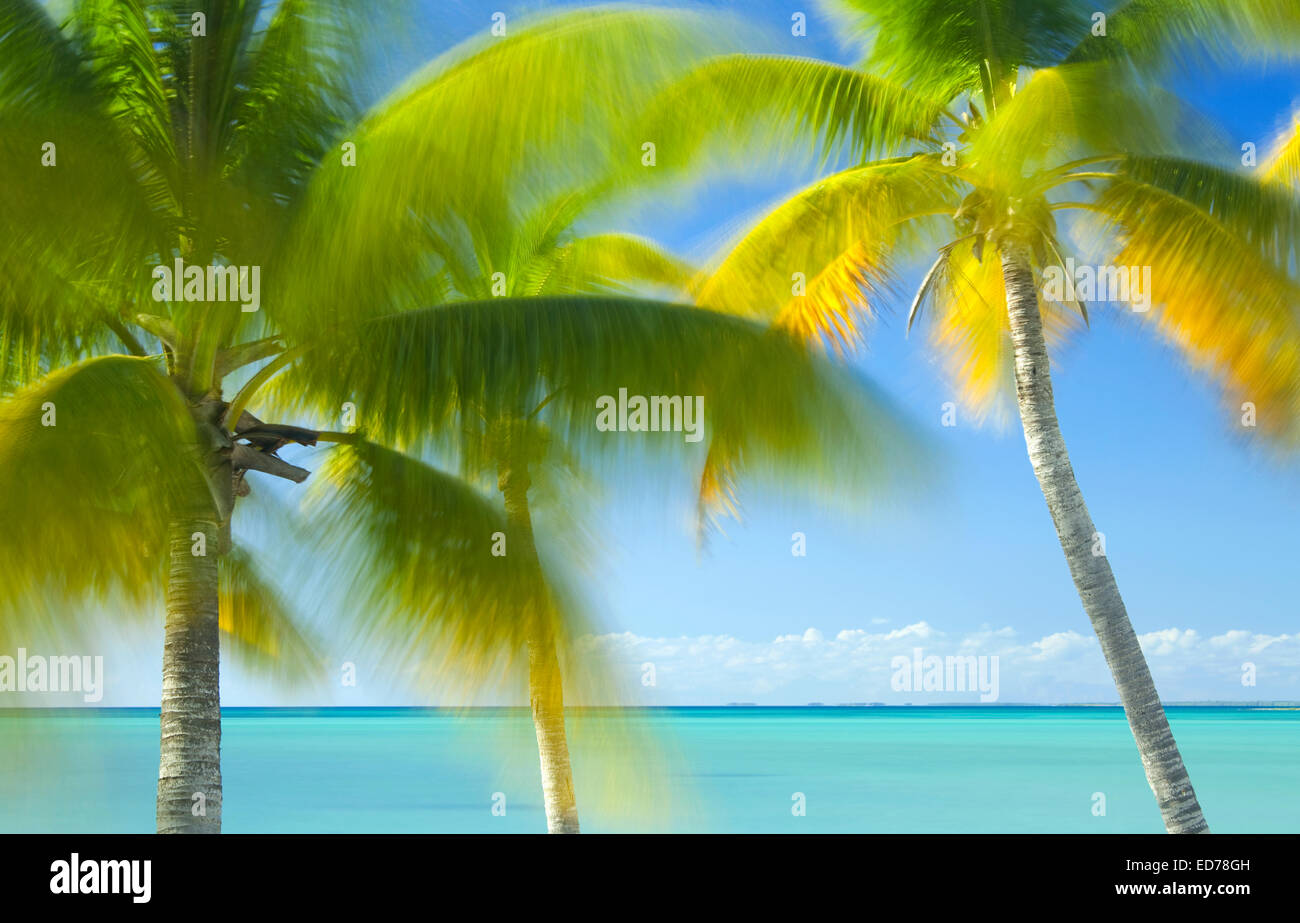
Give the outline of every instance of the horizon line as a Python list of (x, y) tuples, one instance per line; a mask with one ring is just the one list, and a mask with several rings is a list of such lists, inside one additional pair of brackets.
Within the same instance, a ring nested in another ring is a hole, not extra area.
[[(870, 710), (895, 710), (927, 708), (1123, 708), (1119, 702), (1082, 702), (1060, 703), (1010, 702), (1002, 703), (954, 702), (890, 704), (880, 703), (847, 703), (761, 704), (749, 702), (733, 702), (717, 704), (674, 705), (670, 704), (648, 705), (570, 705), (573, 710), (613, 710), (726, 709), (740, 711), (769, 709)], [(449, 711), (474, 711), (529, 710), (528, 704), (496, 705), (369, 705), (299, 704), (295, 705), (240, 705), (222, 706), (222, 711), (380, 711), (403, 710)], [(1300, 700), (1190, 700), (1161, 703), (1165, 708), (1251, 708), (1300, 709)], [(100, 706), (96, 705), (32, 705), (28, 706), (0, 706), (0, 717), (9, 717), (17, 713), (45, 712), (135, 711), (160, 712), (159, 705)]]

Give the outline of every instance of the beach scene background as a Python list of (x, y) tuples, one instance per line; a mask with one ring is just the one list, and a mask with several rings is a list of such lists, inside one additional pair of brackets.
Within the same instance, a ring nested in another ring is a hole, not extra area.
[[(1114, 72), (1056, 63), (1072, 45), (1098, 50), (1085, 3), (1053, 2), (1052, 48), (1026, 52), (1020, 13), (997, 23), (1012, 57), (996, 85), (959, 40), (933, 50), (957, 74), (920, 134), (843, 109), (841, 130), (882, 136), (839, 147), (809, 128), (828, 96), (798, 75), (879, 90), (863, 23), (878, 15), (924, 50), (931, 31), (908, 2), (816, 3), (659, 0), (634, 7), (412, 0), (399, 17), (348, 5), (270, 3), (226, 35), (236, 66), (227, 97), (181, 71), (207, 38), (157, 4), (124, 31), (113, 18), (136, 7), (52, 2), (0, 6), (0, 107), (23, 116), (1, 140), (0, 241), (0, 590), (0, 832), (540, 833), (587, 832), (851, 833), (1111, 833), (1300, 831), (1300, 572), (1295, 567), (1300, 331), (1300, 17), (1265, 3), (1243, 36), (1209, 28), (1189, 42), (1217, 53), (1156, 61), (1131, 88)], [(672, 166), (698, 126), (729, 129), (770, 100), (683, 92), (732, 56), (760, 56), (795, 113), (761, 144)], [(1104, 254), (1149, 230), (1143, 297), (1098, 295), (1087, 308), (1033, 291), (1050, 248)], [(628, 391), (627, 375), (702, 415), (687, 433), (611, 428), (597, 410)], [(185, 256), (266, 281), (266, 304), (154, 287)], [(791, 301), (806, 328), (787, 340), (787, 298), (825, 269), (856, 328), (841, 344), (807, 302)], [(755, 266), (733, 261), (789, 203), (816, 204), (826, 183), (853, 195), (780, 232)], [(873, 265), (865, 248), (894, 232), (867, 219), (915, 193), (919, 240)], [(927, 290), (936, 254), (986, 278), (978, 297)], [(189, 103), (225, 147), (199, 158), (177, 113)], [(1036, 364), (1011, 348), (1012, 322), (1052, 343)], [(1157, 133), (1148, 103), (1169, 93), (1190, 107)], [(79, 687), (54, 688), (55, 659), (84, 658)], [(1197, 795), (1156, 806), (1139, 752), (1172, 791)], [(1071, 454), (1025, 456), (1055, 432), (1057, 415)], [(1046, 143), (1041, 162), (1016, 163), (1020, 134)], [(818, 257), (840, 218), (861, 237)], [(1051, 217), (1051, 234), (1016, 216), (1024, 200)], [(766, 266), (778, 284), (728, 304)], [(1078, 211), (1115, 218), (1099, 244)], [(1196, 220), (1144, 219), (1168, 199)], [(1088, 506), (1065, 496), (1076, 475)]]
[[(1121, 711), (1115, 707), (739, 707), (642, 709), (629, 720), (645, 724), (677, 754), (668, 765), (668, 813), (639, 819), (633, 805), (588, 809), (582, 824), (590, 832), (840, 833), (1159, 833), (1163, 829)], [(223, 714), (224, 830), (234, 833), (536, 833), (544, 825), (530, 721), (526, 709), (445, 710), (406, 708), (271, 709), (233, 708)], [(23, 762), (5, 759), (0, 776), (7, 803), (0, 817), (0, 832), (147, 833), (152, 831), (158, 712), (144, 708), (70, 711), (0, 718), (28, 725)], [(1195, 766), (1198, 796), (1221, 833), (1280, 833), (1300, 831), (1300, 804), (1293, 796), (1300, 745), (1300, 709), (1170, 706), (1170, 721), (1184, 757)], [(583, 791), (585, 753), (575, 747), (575, 785)], [(795, 793), (806, 796), (806, 815), (792, 813)], [(493, 815), (495, 793), (505, 794), (505, 815)], [(1094, 813), (1099, 792), (1105, 795), (1104, 814)]]

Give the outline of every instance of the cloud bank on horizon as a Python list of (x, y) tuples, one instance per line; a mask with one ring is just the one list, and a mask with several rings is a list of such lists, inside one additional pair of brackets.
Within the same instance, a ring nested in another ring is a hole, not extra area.
[[(723, 705), (735, 702), (775, 705), (878, 703), (888, 705), (981, 702), (978, 667), (996, 667), (996, 703), (1115, 703), (1118, 697), (1094, 634), (1069, 629), (1034, 638), (1009, 626), (948, 633), (922, 619), (898, 628), (878, 617), (866, 627), (827, 632), (814, 628), (765, 640), (746, 640), (727, 633), (656, 638), (627, 631), (586, 636), (577, 648), (586, 656), (601, 657), (627, 695), (622, 704), (665, 705)], [(1138, 636), (1164, 702), (1210, 701), (1243, 702), (1300, 700), (1300, 632), (1273, 634), (1235, 629), (1209, 636), (1192, 629), (1171, 627)], [(375, 706), (520, 704), (520, 695), (499, 690), (471, 703), (446, 701), (429, 692), (421, 693), (409, 678), (361, 650), (333, 650), (328, 655), (329, 672), (314, 686), (287, 690), (250, 675), (234, 663), (221, 673), (224, 706)], [(107, 640), (93, 652), (103, 654), (105, 674), (100, 707), (156, 707), (159, 680), (154, 670), (140, 670), (139, 651), (153, 639), (151, 630)], [(0, 694), (0, 707), (82, 706), (81, 697)], [(924, 679), (931, 657), (944, 664), (940, 691), (926, 691)], [(343, 687), (336, 675), (344, 663), (353, 663), (356, 686)], [(955, 675), (975, 667), (963, 689), (953, 687), (949, 661), (956, 665)]]
[[(615, 663), (646, 675), (646, 664), (653, 665), (653, 685), (642, 685), (645, 703), (669, 705), (718, 704), (740, 701), (774, 705), (821, 703), (875, 702), (892, 705), (946, 702), (976, 704), (981, 697), (971, 684), (961, 690), (919, 691), (899, 672), (910, 673), (917, 658), (997, 658), (998, 701), (1051, 704), (1117, 701), (1114, 686), (1095, 636), (1071, 630), (1029, 640), (1010, 627), (982, 629), (968, 634), (948, 634), (921, 620), (897, 629), (847, 629), (830, 636), (815, 628), (765, 641), (746, 641), (727, 634), (655, 639), (627, 632), (595, 636), (586, 643)], [(1266, 634), (1234, 629), (1208, 638), (1194, 630), (1171, 627), (1138, 636), (1164, 701), (1254, 701), (1300, 699), (1300, 634)]]

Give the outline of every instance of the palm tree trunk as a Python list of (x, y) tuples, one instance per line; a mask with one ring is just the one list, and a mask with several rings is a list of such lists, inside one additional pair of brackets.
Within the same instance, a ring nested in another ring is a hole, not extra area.
[(1014, 351), (1017, 398), (1030, 460), (1053, 519), (1072, 577), (1111, 671), (1152, 790), (1168, 833), (1205, 833), (1208, 828), (1105, 554), (1093, 554), (1096, 531), (1075, 478), (1057, 419), (1039, 305), (1028, 249), (1017, 242), (1004, 242), (1000, 252)]
[[(538, 748), (548, 833), (579, 833), (579, 823), (565, 727), (562, 677), (551, 627), (542, 612), (531, 614), (528, 646), (529, 654), (529, 695)], [(522, 567), (540, 570), (527, 500), (530, 483), (527, 472), (507, 469), (500, 476), (508, 524), (508, 555), (522, 555)]]
[[(218, 575), (219, 529), (214, 519), (188, 518), (175, 521), (169, 537), (170, 570), (167, 590), (161, 714), (160, 759), (156, 815), (157, 833), (220, 833), (222, 798), (220, 763), (221, 720), (219, 694), (219, 618)], [(195, 533), (204, 535), (205, 555), (195, 555)]]
[(203, 456), (208, 489), (172, 522), (168, 538), (169, 564), (166, 605), (160, 733), (160, 757), (156, 813), (157, 833), (220, 833), (223, 797), (220, 764), (221, 722), (219, 678), (220, 631), (219, 616), (219, 557), (228, 549), (234, 501), (230, 433), (219, 423), (225, 406), (218, 397), (207, 395), (190, 404), (196, 427), (196, 445), (186, 448)]

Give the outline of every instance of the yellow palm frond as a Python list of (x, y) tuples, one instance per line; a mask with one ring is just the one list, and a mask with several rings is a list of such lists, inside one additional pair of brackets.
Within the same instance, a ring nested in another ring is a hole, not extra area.
[(959, 152), (959, 163), (969, 166), (977, 184), (1014, 193), (1021, 185), (1037, 182), (1036, 171), (1079, 157), (1129, 152), (1191, 151), (1213, 134), (1208, 124), (1182, 101), (1158, 87), (1138, 82), (1120, 69), (1103, 64), (1078, 64), (1040, 69), (972, 136), (967, 148)]
[(1264, 179), (1269, 182), (1285, 183), (1300, 189), (1300, 113), (1293, 118), (1289, 129), (1281, 133), (1260, 165)]
[(889, 286), (900, 243), (907, 241), (908, 222), (916, 217), (952, 211), (950, 176), (933, 157), (919, 156), (898, 161), (882, 162), (837, 173), (808, 187), (775, 208), (730, 249), (716, 269), (696, 282), (695, 293), (698, 304), (722, 312), (778, 321), (782, 327), (808, 339), (852, 346), (860, 340), (862, 319), (869, 318), (875, 302)]
[[(922, 290), (917, 294), (916, 314), (924, 304), (930, 320), (929, 341), (942, 359), (948, 379), (956, 390), (955, 397), (973, 413), (978, 422), (988, 419), (1004, 424), (1014, 401), (1014, 357), (1000, 260), (985, 251), (977, 259), (974, 238), (964, 238), (943, 249)], [(1050, 348), (1058, 348), (1080, 327), (1083, 306), (1072, 300), (1059, 304), (1039, 296), (1044, 332)], [(1046, 248), (1049, 259), (1056, 263), (1059, 254), (1052, 248)]]
[(957, 395), (980, 420), (991, 415), (1001, 419), (1006, 410), (1005, 400), (1010, 390), (1012, 367), (1012, 349), (1000, 263), (995, 257), (978, 260), (973, 255), (973, 240), (956, 245), (948, 252), (945, 265), (936, 279), (929, 314), (931, 318), (930, 339), (933, 346), (941, 355), (949, 379), (957, 390)]
[(710, 446), (701, 474), (697, 498), (696, 525), (697, 541), (702, 547), (711, 531), (721, 531), (720, 522), (725, 516), (740, 521), (740, 507), (737, 497), (733, 466), (724, 448), (715, 443)]
[(684, 292), (695, 272), (690, 266), (666, 251), (649, 239), (629, 234), (603, 233), (580, 237), (556, 248), (548, 254), (541, 272), (528, 292), (532, 295), (588, 293), (604, 289), (626, 290), (628, 283), (638, 283), (675, 292)]
[[(1112, 264), (1152, 268), (1151, 311), (1138, 315), (1183, 352), (1196, 368), (1220, 380), (1235, 417), (1242, 404), (1254, 404), (1259, 431), (1281, 438), (1295, 438), (1300, 411), (1300, 285), (1271, 255), (1295, 252), (1295, 240), (1278, 242), (1274, 233), (1244, 234), (1235, 224), (1248, 218), (1244, 209), (1234, 212), (1230, 195), (1202, 202), (1135, 177), (1116, 180), (1102, 194), (1093, 227), (1101, 240), (1115, 240)], [(1231, 177), (1221, 177), (1221, 193)], [(1256, 196), (1265, 191), (1251, 186)]]
[(255, 671), (292, 683), (304, 683), (319, 679), (323, 661), (317, 642), (302, 628), (283, 595), (259, 570), (253, 556), (236, 546), (222, 556), (219, 562), (219, 625), (228, 653)]

